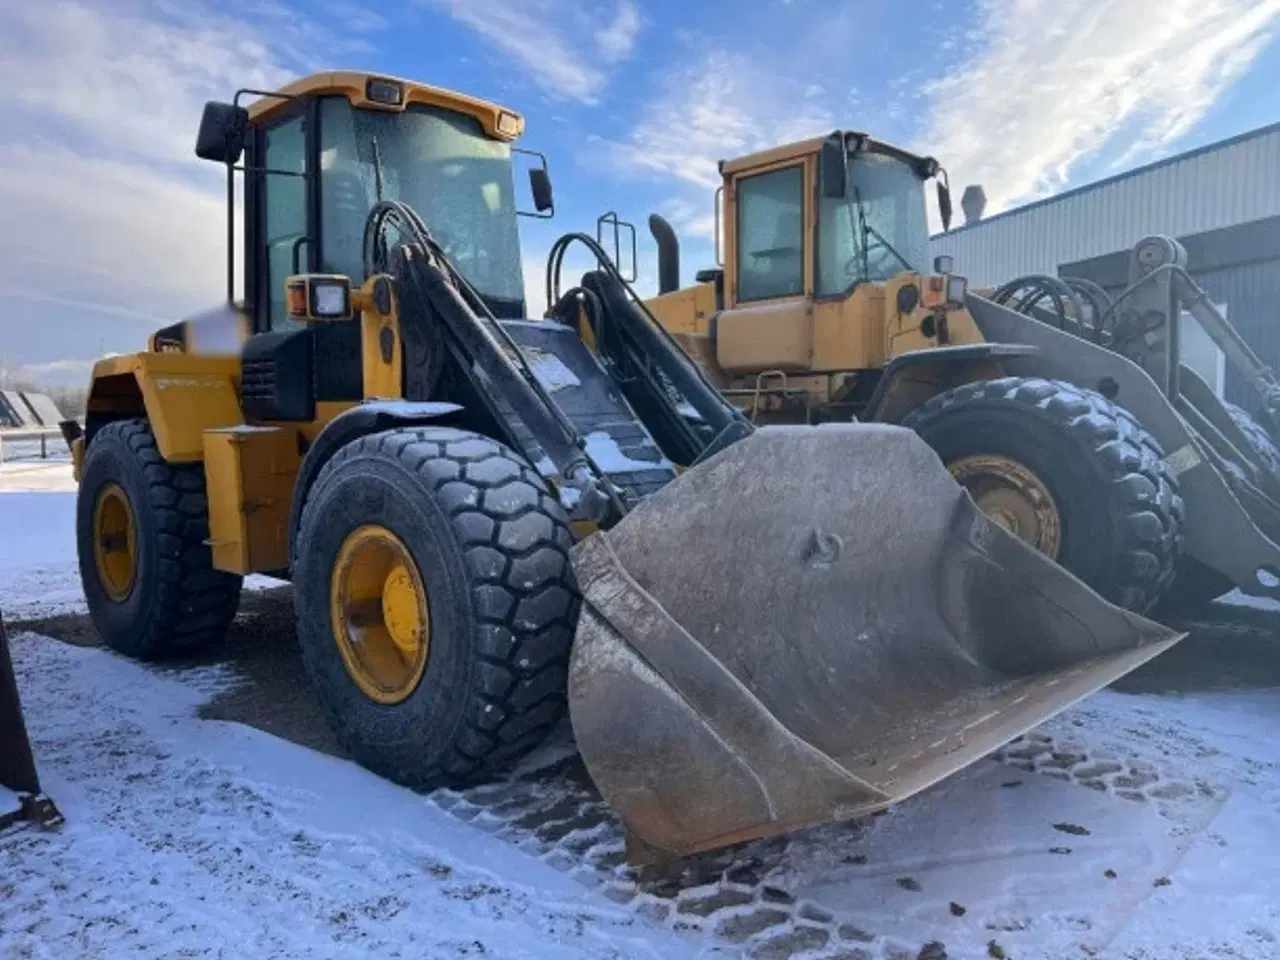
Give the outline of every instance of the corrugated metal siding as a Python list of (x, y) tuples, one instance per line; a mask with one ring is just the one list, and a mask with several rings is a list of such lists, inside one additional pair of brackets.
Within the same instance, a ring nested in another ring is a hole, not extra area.
[(1166, 160), (1136, 171), (995, 216), (931, 238), (932, 253), (952, 255), (958, 272), (967, 276), (973, 286), (995, 285), (1030, 272), (1055, 274), (1058, 265), (1132, 247), (1141, 237), (1155, 233), (1182, 236), (1280, 214), (1280, 127), (1274, 127), (1209, 148)]

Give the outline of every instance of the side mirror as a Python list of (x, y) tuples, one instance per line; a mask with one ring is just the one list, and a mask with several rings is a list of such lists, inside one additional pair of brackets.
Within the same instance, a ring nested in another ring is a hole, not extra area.
[(195, 151), (197, 158), (230, 165), (237, 163), (242, 155), (249, 124), (249, 113), (244, 107), (216, 101), (210, 101), (205, 104), (197, 136)]
[(554, 209), (553, 189), (548, 171), (541, 167), (534, 167), (529, 170), (530, 183), (536, 212), (542, 213)]
[(952, 205), (949, 187), (941, 181), (937, 181), (937, 197), (939, 210), (944, 232), (948, 231), (952, 216)]
[(839, 200), (846, 196), (847, 190), (848, 158), (843, 136), (837, 132), (824, 140), (819, 154), (819, 173), (823, 198)]

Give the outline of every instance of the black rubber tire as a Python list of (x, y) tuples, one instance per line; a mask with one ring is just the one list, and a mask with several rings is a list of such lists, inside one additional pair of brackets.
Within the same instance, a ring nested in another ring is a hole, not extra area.
[[(510, 449), (490, 438), (449, 427), (399, 428), (359, 438), (340, 449), (322, 469), (308, 495), (300, 520), (294, 563), (295, 604), (303, 659), (335, 735), (358, 762), (386, 778), (418, 790), (472, 782), (507, 766), (538, 745), (563, 717), (567, 707), (567, 665), (581, 603), (568, 554), (573, 540), (565, 512), (534, 469)], [(417, 564), (429, 596), (431, 636), (427, 665), (418, 686), (399, 704), (383, 705), (365, 695), (347, 672), (333, 635), (328, 610), (331, 571), (346, 535), (365, 522), (381, 524), (402, 539)]]
[[(203, 464), (173, 464), (163, 461), (148, 421), (138, 418), (110, 422), (96, 432), (86, 452), (77, 502), (77, 543), (80, 574), (91, 618), (108, 647), (132, 658), (151, 659), (193, 654), (222, 639), (237, 611), (243, 577), (214, 569), (207, 540), (210, 534)], [(94, 557), (93, 516), (98, 493), (109, 481), (118, 484), (128, 500), (134, 518), (138, 556), (133, 591), (121, 602), (112, 601), (99, 581)]]
[(1235, 589), (1235, 583), (1225, 575), (1188, 555), (1181, 558), (1174, 583), (1157, 610), (1159, 617), (1180, 617), (1199, 612), (1207, 604)]
[[(1234, 590), (1237, 584), (1222, 573), (1188, 556), (1181, 562), (1175, 583), (1159, 612), (1174, 615), (1187, 615), (1199, 612), (1205, 605)], [(1280, 481), (1280, 452), (1266, 430), (1242, 408), (1230, 403), (1224, 403), (1227, 412), (1245, 436), (1263, 466)]]
[(1062, 545), (1058, 562), (1112, 603), (1139, 613), (1151, 611), (1171, 584), (1181, 555), (1184, 506), (1175, 480), (1162, 462), (1163, 452), (1155, 439), (1126, 411), (1099, 394), (1060, 380), (1007, 377), (965, 384), (936, 396), (906, 417), (902, 424), (915, 430), (947, 464), (974, 454), (998, 454), (1020, 463), (1043, 481), (1057, 504), (1062, 524)]
[(1230, 403), (1223, 404), (1228, 413), (1249, 442), (1253, 451), (1262, 463), (1276, 479), (1280, 481), (1280, 451), (1264, 427), (1242, 408)]

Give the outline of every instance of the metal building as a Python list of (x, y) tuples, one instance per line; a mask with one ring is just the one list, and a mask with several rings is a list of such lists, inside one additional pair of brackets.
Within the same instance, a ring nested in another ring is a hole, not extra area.
[[(932, 253), (952, 256), (956, 271), (968, 277), (972, 287), (995, 286), (1021, 275), (1037, 273), (1088, 277), (1115, 295), (1126, 285), (1129, 249), (1147, 234), (1165, 234), (1179, 239), (1188, 251), (1188, 269), (1265, 362), (1280, 371), (1280, 127), (1278, 123), (983, 219), (973, 196), (965, 196), (966, 223), (931, 239)], [(1222, 388), (1226, 399), (1239, 402), (1247, 396), (1232, 370), (1227, 370)]]

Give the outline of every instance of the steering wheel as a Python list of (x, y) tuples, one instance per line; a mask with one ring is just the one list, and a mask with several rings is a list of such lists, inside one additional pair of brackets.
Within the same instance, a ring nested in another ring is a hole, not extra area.
[[(881, 275), (881, 269), (888, 260), (895, 259), (895, 255), (887, 243), (874, 234), (868, 233), (866, 252), (867, 274), (866, 280)], [(851, 279), (859, 276), (863, 258), (859, 256), (852, 256), (845, 265), (845, 272)]]

